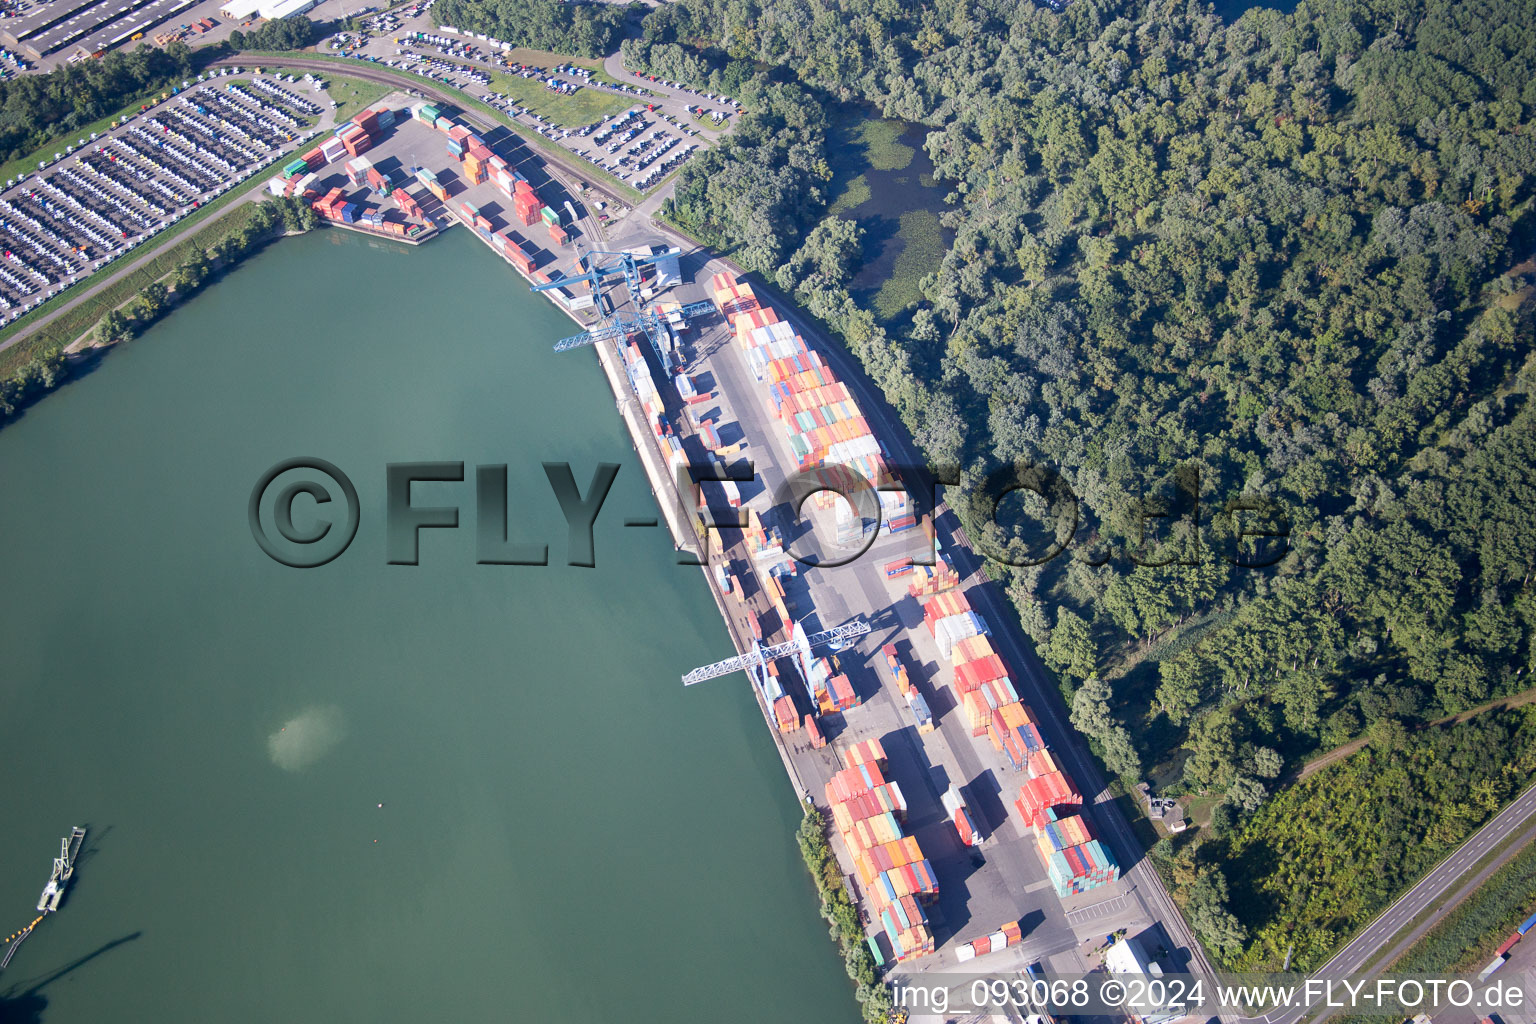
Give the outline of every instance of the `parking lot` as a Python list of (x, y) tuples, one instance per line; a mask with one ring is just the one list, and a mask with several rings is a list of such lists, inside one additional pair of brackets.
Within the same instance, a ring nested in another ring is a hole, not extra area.
[(244, 78), (218, 72), (124, 122), (114, 131), (84, 139), (38, 173), (8, 181), (0, 195), (0, 325), (17, 317), (143, 243), (271, 161), (286, 147), (307, 135), (322, 112), (319, 105), (267, 77)]
[[(642, 192), (656, 189), (683, 163), (726, 129), (739, 106), (728, 98), (695, 91), (674, 83), (659, 82), (626, 72), (621, 83), (581, 63), (523, 63), (508, 56), (515, 51), (493, 40), (431, 26), (427, 3), (367, 18), (360, 33), (341, 33), (320, 43), (318, 49), (406, 71), (466, 92), (508, 116), (521, 129), (538, 133), (583, 160)], [(554, 109), (559, 104), (541, 104), (543, 111), (528, 109), (536, 101), (516, 98), (497, 89), (497, 76), (514, 76), (536, 84), (554, 97), (579, 98), (585, 90), (634, 104), (613, 114), (573, 122), (568, 115), (583, 105), (570, 103), (563, 118)], [(615, 147), (617, 136), (628, 136)]]

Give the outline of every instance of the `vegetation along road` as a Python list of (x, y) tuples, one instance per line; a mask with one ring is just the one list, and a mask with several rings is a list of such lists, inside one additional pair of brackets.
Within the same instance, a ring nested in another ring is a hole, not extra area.
[[(1435, 905), (1454, 887), (1463, 882), (1467, 874), (1491, 847), (1523, 829), (1531, 830), (1536, 812), (1536, 787), (1524, 792), (1389, 907), (1315, 974), (1322, 977), (1343, 977), (1364, 970), (1404, 926)], [(1276, 1008), (1263, 1015), (1244, 1019), (1269, 1024), (1295, 1024), (1307, 1014), (1307, 1007)], [(1403, 941), (1410, 945), (1439, 922), (1438, 914), (1421, 922)]]

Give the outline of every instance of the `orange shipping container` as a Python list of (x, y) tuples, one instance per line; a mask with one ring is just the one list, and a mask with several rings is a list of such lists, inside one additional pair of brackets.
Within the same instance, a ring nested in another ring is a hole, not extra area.
[(978, 737), (985, 734), (990, 723), (992, 709), (980, 690), (966, 693), (963, 700), (967, 715), (967, 720), (972, 730), (973, 737)]

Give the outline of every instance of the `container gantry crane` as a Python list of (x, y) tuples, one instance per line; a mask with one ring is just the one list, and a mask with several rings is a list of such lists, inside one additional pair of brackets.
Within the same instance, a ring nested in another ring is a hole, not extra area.
[(834, 650), (841, 650), (852, 640), (869, 633), (872, 627), (862, 619), (855, 620), (809, 636), (797, 629), (795, 639), (769, 647), (758, 644), (748, 651), (735, 657), (694, 669), (682, 677), (683, 684), (687, 686), (743, 670), (749, 671), (781, 657), (796, 655), (802, 665), (808, 665), (810, 648), (830, 643)]
[[(668, 354), (671, 347), (671, 334), (665, 320), (647, 305), (642, 295), (642, 267), (664, 260), (676, 258), (677, 250), (671, 249), (662, 252), (640, 253), (594, 250), (580, 255), (577, 262), (583, 273), (532, 286), (535, 291), (587, 282), (594, 295), (594, 303), (604, 322), (591, 330), (558, 340), (553, 347), (558, 352), (614, 339), (621, 341), (632, 333), (645, 332), (664, 369), (670, 369)], [(620, 275), (625, 283), (630, 304), (635, 312), (616, 310), (601, 290), (607, 281)], [(712, 311), (713, 303), (704, 301), (680, 305), (679, 311), (684, 320)]]

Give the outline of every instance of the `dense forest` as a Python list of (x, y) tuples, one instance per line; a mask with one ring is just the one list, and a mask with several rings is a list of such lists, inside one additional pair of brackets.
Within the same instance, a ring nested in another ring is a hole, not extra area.
[(0, 83), (0, 162), (28, 155), (50, 141), (122, 111), (127, 106), (180, 81), (194, 70), (191, 50), (182, 43), (175, 42), (163, 48), (142, 45), (130, 52), (112, 51), (100, 59), (69, 64), (47, 74), (15, 76)]
[(466, 31), (486, 34), (513, 45), (587, 57), (603, 57), (615, 50), (627, 13), (627, 7), (618, 3), (582, 2), (563, 3), (558, 0), (440, 0), (432, 6), (432, 17), (436, 25), (448, 25)]
[[(1053, 539), (1073, 546), (1040, 565), (996, 566), (1025, 628), (1071, 698), (1074, 717), (1113, 772), (1218, 804), (1212, 831), (1239, 831), (1296, 796), (1279, 785), (1306, 756), (1376, 729), (1402, 729), (1524, 688), (1533, 657), (1536, 491), (1532, 279), (1536, 27), (1516, 0), (1304, 0), (1291, 15), (1258, 8), (1227, 25), (1202, 3), (1075, 0), (1063, 10), (997, 1), (680, 0), (651, 12), (624, 51), (629, 64), (726, 91), (749, 106), (725, 145), (684, 166), (669, 217), (787, 290), (844, 338), (935, 463), (960, 464), (967, 485), (949, 494), (973, 541), (1018, 563), (1037, 560)], [(827, 105), (842, 100), (928, 127), (926, 149), (949, 196), (945, 221), (955, 240), (905, 314), (882, 321), (848, 295), (858, 226), (828, 216)], [(1023, 462), (1054, 468), (1078, 500), (1075, 534), (1028, 526), (1045, 502), (1011, 505), (996, 525), (967, 497), (994, 468)], [(1232, 883), (1250, 893), (1275, 866), (1233, 849)], [(1207, 940), (1235, 962), (1268, 963), (1268, 937), (1241, 955), (1206, 929)], [(1213, 880), (1192, 894), (1206, 906), (1226, 903)], [(1288, 539), (1242, 539), (1239, 530), (1288, 532)]]
[(323, 30), (308, 18), (301, 16), (266, 20), (249, 31), (236, 30), (231, 33), (228, 46), (234, 50), (250, 49), (257, 50), (298, 50), (312, 45), (323, 35)]
[(1279, 971), (1289, 950), (1293, 968), (1316, 971), (1345, 939), (1384, 909), (1401, 890), (1443, 858), (1527, 784), (1536, 768), (1536, 708), (1527, 707), (1490, 712), (1461, 723), (1410, 732), (1391, 720), (1376, 725), (1365, 750), (1276, 794), (1243, 822), (1230, 813), (1217, 815), (1211, 826), (1154, 851), (1184, 897), (1186, 914), (1214, 957), (1236, 970)]

